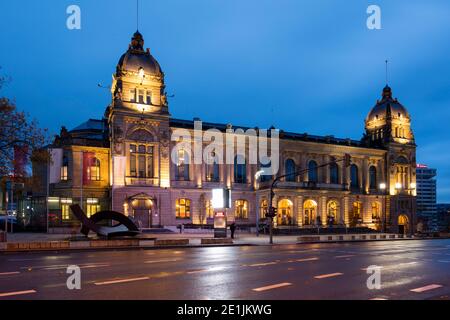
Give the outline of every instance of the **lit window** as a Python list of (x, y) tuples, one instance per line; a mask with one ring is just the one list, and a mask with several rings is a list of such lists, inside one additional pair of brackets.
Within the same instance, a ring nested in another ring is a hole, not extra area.
[(61, 198), (61, 219), (64, 220), (69, 220), (71, 219), (70, 210), (70, 206), (72, 203), (72, 199), (70, 198)]
[(373, 202), (372, 205), (372, 220), (375, 221), (380, 219), (381, 213), (381, 207), (379, 203), (377, 202)]
[(235, 218), (238, 219), (248, 219), (248, 201), (246, 200), (236, 200), (235, 203)]
[(68, 160), (65, 156), (63, 159), (61, 170), (61, 180), (63, 181), (67, 181), (68, 179)]
[(88, 169), (89, 177), (91, 181), (99, 181), (100, 179), (100, 160), (96, 159), (98, 158), (93, 158), (91, 164), (91, 165)]
[(214, 218), (214, 208), (213, 208), (211, 200), (207, 200), (209, 201), (206, 201), (206, 217), (209, 218)]
[(260, 218), (262, 219), (266, 218), (266, 214), (268, 213), (268, 201), (265, 199), (261, 201), (260, 210)]
[(154, 157), (153, 159), (154, 147), (152, 146), (140, 145), (130, 144), (130, 156), (129, 161), (130, 175), (131, 177), (148, 178), (154, 178)]
[(183, 198), (181, 198), (176, 200), (176, 218), (185, 219), (190, 218), (191, 208), (191, 202), (189, 199)]
[(101, 208), (99, 202), (97, 198), (87, 198), (87, 208), (86, 213), (87, 217), (90, 217), (96, 213), (100, 211)]

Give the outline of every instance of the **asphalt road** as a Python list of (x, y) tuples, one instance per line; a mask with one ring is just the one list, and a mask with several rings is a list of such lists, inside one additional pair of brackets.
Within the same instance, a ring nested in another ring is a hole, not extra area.
[[(76, 252), (56, 252), (0, 254), (0, 300), (11, 299), (193, 299), (344, 299), (358, 300), (379, 299), (450, 299), (450, 240), (424, 240), (420, 241), (399, 241), (329, 244), (308, 244), (290, 245), (190, 248), (158, 250), (128, 250)], [(81, 271), (81, 290), (68, 290), (66, 283), (69, 276), (66, 272), (68, 265), (78, 265)], [(381, 267), (381, 289), (367, 289), (368, 274), (366, 268), (373, 265)]]

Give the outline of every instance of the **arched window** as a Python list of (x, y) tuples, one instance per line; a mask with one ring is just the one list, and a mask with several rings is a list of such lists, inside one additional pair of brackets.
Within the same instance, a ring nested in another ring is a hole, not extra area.
[(330, 183), (333, 184), (338, 184), (339, 182), (339, 169), (337, 164), (335, 163), (331, 163), (329, 168), (330, 172)]
[(376, 190), (377, 188), (377, 171), (376, 167), (372, 166), (369, 169), (369, 185), (371, 190)]
[(206, 165), (206, 180), (212, 182), (219, 182), (220, 180), (219, 163), (217, 158), (214, 153), (212, 154), (211, 154)]
[(176, 200), (176, 218), (185, 219), (190, 218), (191, 210), (191, 203), (190, 199), (182, 198)]
[(328, 224), (336, 224), (338, 220), (338, 205), (336, 201), (329, 201), (327, 207), (327, 220)]
[(380, 220), (381, 216), (381, 205), (377, 202), (373, 202), (372, 205), (372, 221), (376, 221)]
[(241, 183), (243, 184), (247, 182), (246, 169), (246, 162), (245, 157), (241, 155), (237, 155), (235, 158), (234, 169), (234, 182), (237, 183)]
[(285, 162), (285, 167), (286, 181), (291, 182), (295, 182), (296, 180), (295, 171), (296, 173), (296, 168), (294, 160), (290, 159), (287, 159)]
[(99, 159), (94, 157), (91, 161), (91, 166), (88, 168), (89, 172), (89, 179), (92, 181), (99, 181), (100, 179), (100, 161)]
[(293, 224), (293, 218), (292, 214), (293, 210), (293, 204), (291, 200), (287, 199), (283, 199), (278, 202), (277, 220), (277, 224), (280, 225), (289, 225)]
[(248, 201), (246, 200), (236, 200), (235, 203), (235, 218), (238, 219), (248, 219)]
[(308, 181), (311, 182), (318, 182), (318, 172), (317, 163), (313, 160), (311, 160), (308, 164)]
[(260, 182), (264, 182), (271, 181), (272, 177), (273, 176), (269, 174), (271, 166), (271, 163), (269, 159), (265, 159), (267, 160), (263, 162), (268, 162), (260, 165), (259, 170), (262, 170), (263, 172), (260, 176)]
[(351, 188), (356, 189), (357, 189), (360, 187), (359, 182), (359, 176), (358, 167), (354, 164), (352, 164), (350, 169), (351, 183)]
[(183, 149), (179, 149), (178, 152), (177, 156), (176, 173), (176, 179), (179, 180), (189, 181), (190, 180), (189, 175), (189, 162), (190, 164), (189, 157), (189, 153)]
[(350, 219), (350, 223), (352, 227), (354, 227), (358, 225), (361, 221), (362, 217), (362, 208), (363, 204), (360, 202), (354, 202), (353, 205)]
[(268, 211), (268, 201), (265, 199), (263, 199), (260, 204), (260, 217), (261, 219), (265, 219), (266, 217), (266, 215)]
[(212, 201), (211, 200), (207, 200), (205, 204), (206, 210), (206, 217), (210, 219), (213, 218), (214, 218), (214, 209), (212, 205)]

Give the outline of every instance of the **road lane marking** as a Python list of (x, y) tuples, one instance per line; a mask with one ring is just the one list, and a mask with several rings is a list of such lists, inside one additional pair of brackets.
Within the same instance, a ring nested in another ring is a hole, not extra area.
[(344, 274), (342, 273), (330, 273), (332, 274), (327, 274), (315, 276), (314, 278), (317, 279), (322, 279), (334, 277), (341, 276)]
[(0, 273), (0, 276), (14, 275), (19, 274), (21, 273), (17, 271), (14, 272), (6, 272)]
[(122, 279), (106, 281), (98, 282), (93, 283), (98, 286), (103, 285), (115, 284), (122, 283), (132, 282), (145, 280), (149, 280), (151, 278), (147, 277), (141, 277), (137, 278), (134, 278)]
[(436, 289), (442, 287), (442, 285), (435, 284), (431, 284), (431, 285), (426, 286), (414, 289), (411, 289), (410, 291), (418, 293), (420, 293)]
[[(92, 268), (103, 267), (107, 267), (111, 265), (109, 264), (88, 264), (84, 265), (79, 265), (80, 269)], [(63, 265), (59, 266), (52, 266), (44, 268), (42, 269), (45, 270), (56, 270), (67, 269), (69, 265)]]
[(160, 260), (151, 260), (143, 262), (146, 264), (160, 263), (169, 262), (173, 262), (180, 261), (180, 259), (164, 259)]
[(252, 289), (252, 290), (257, 292), (261, 292), (265, 291), (279, 288), (283, 287), (290, 286), (293, 284), (291, 283), (278, 283), (280, 284), (276, 284), (263, 287)]
[(342, 255), (338, 256), (335, 256), (336, 259), (347, 258), (353, 257), (356, 255)]
[(36, 291), (34, 290), (28, 290), (24, 291), (11, 292), (5, 293), (0, 293), (0, 297), (5, 297), (19, 295), (23, 295), (27, 294), (36, 293)]
[[(402, 267), (418, 264), (417, 260), (412, 262), (410, 262), (397, 264), (386, 266), (377, 266), (378, 268), (387, 270), (390, 269), (396, 269)], [(368, 267), (364, 268), (361, 268), (362, 271), (367, 271), (368, 269)]]
[(278, 263), (276, 262), (267, 262), (265, 263), (258, 263), (249, 265), (245, 265), (243, 266), (254, 267), (258, 267), (263, 266), (274, 265)]
[(320, 259), (317, 257), (313, 257), (311, 258), (297, 259), (294, 261), (299, 262), (305, 262), (316, 261)]
[(198, 273), (207, 272), (219, 271), (227, 269), (227, 267), (217, 266), (219, 267), (213, 267), (205, 269), (192, 270), (185, 273), (190, 274), (194, 274)]

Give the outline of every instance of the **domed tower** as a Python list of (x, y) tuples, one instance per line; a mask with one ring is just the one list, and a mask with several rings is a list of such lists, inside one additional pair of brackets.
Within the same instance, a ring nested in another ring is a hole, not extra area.
[(414, 135), (411, 126), (411, 118), (406, 108), (399, 102), (397, 98), (393, 98), (392, 90), (387, 84), (382, 93), (382, 99), (377, 101), (376, 105), (370, 111), (365, 121), (365, 128), (366, 132), (363, 139), (366, 145), (373, 148), (381, 148), (387, 150), (385, 158), (385, 171), (386, 175), (381, 182), (386, 193), (387, 201), (387, 211), (390, 215), (387, 223), (389, 231), (403, 233), (412, 233), (415, 227), (416, 211), (416, 147)]
[[(157, 190), (170, 186), (169, 163), (169, 152), (170, 136), (168, 104), (165, 91), (164, 74), (158, 62), (150, 53), (149, 49), (144, 50), (144, 38), (138, 30), (132, 37), (128, 49), (120, 58), (115, 71), (111, 88), (112, 100), (104, 115), (108, 120), (110, 136), (112, 187), (112, 209), (127, 214), (131, 212), (130, 203), (140, 203), (140, 198), (134, 202), (129, 198), (129, 194), (140, 194), (141, 198), (145, 193), (145, 203), (153, 206), (151, 210), (152, 214), (148, 218), (153, 226), (157, 218)], [(142, 210), (148, 214), (149, 208), (133, 208), (133, 210)]]
[(144, 40), (142, 35), (138, 30), (133, 36), (128, 49), (121, 57), (117, 65), (115, 74), (113, 74), (113, 81), (111, 89), (113, 101), (111, 108), (126, 108), (141, 113), (153, 113), (168, 114), (168, 106), (165, 92), (164, 75), (159, 64), (156, 60), (150, 53), (149, 49), (144, 50)]

